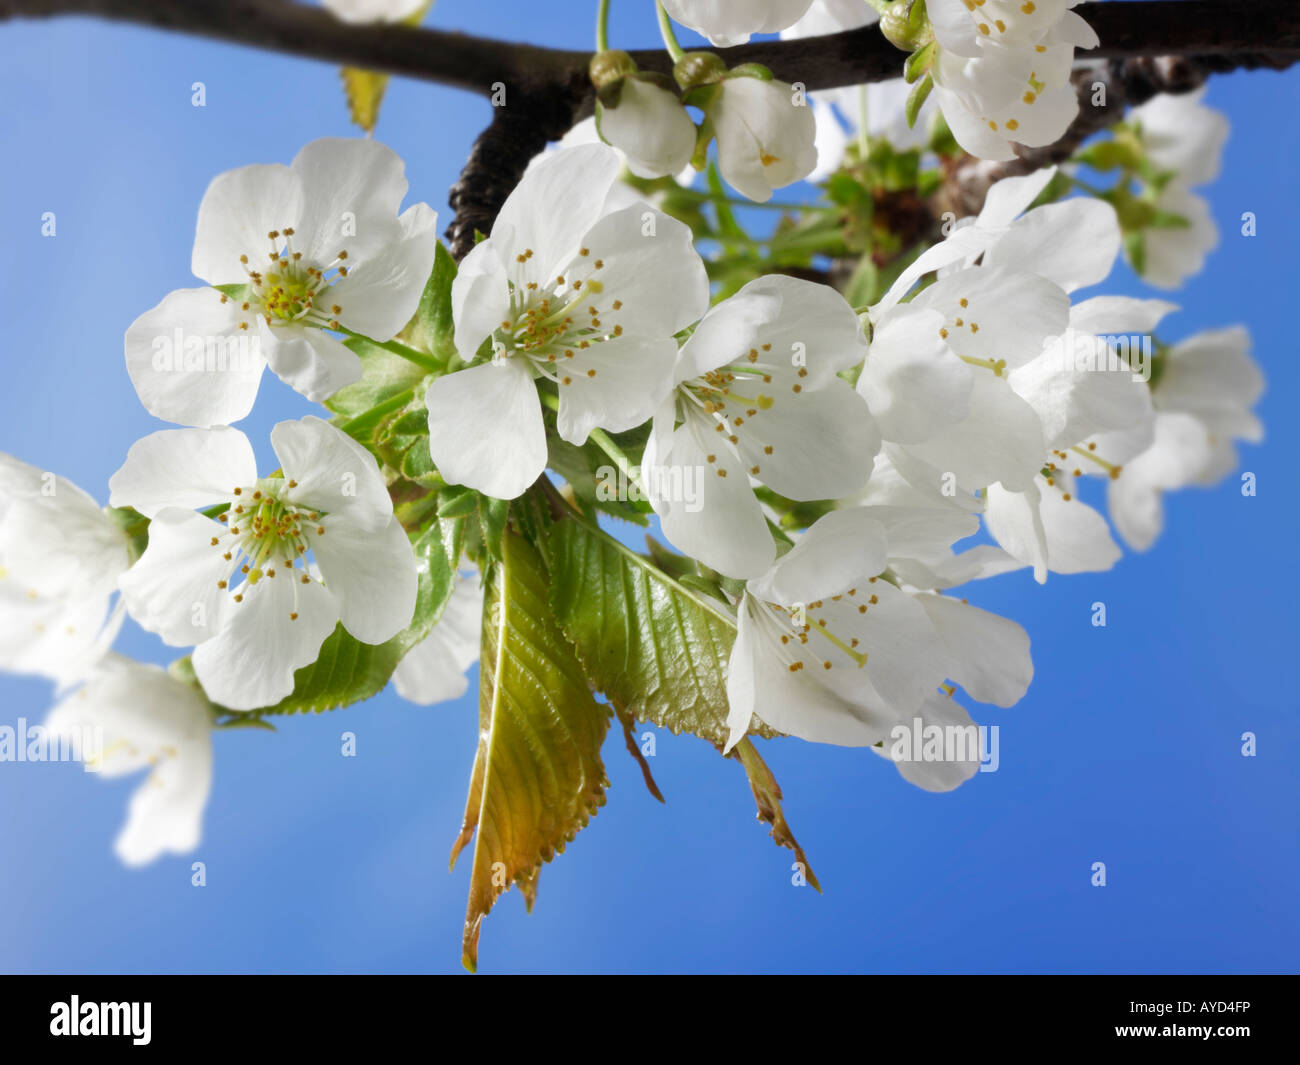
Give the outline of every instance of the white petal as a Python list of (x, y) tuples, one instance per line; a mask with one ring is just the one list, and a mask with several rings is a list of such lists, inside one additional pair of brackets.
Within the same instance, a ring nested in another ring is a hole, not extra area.
[[(910, 783), (929, 792), (948, 792), (973, 777), (980, 767), (981, 755), (978, 729), (965, 709), (951, 698), (932, 692), (915, 714), (913, 720), (896, 725), (883, 745), (871, 749), (895, 762), (901, 776)], [(943, 757), (936, 759), (924, 757), (926, 731), (936, 728), (944, 731)], [(919, 739), (921, 751), (915, 750)], [(904, 734), (911, 737), (905, 741)]]
[(110, 479), (110, 506), (133, 507), (150, 518), (167, 507), (195, 509), (230, 500), (236, 488), (251, 487), (257, 480), (257, 467), (252, 445), (241, 431), (226, 426), (212, 429), (180, 429), (155, 432), (133, 443), (123, 465)]
[(395, 517), (382, 530), (374, 531), (357, 526), (345, 515), (322, 518), (320, 525), (326, 532), (310, 535), (311, 546), (327, 590), (338, 601), (340, 621), (351, 634), (363, 642), (373, 644), (383, 643), (411, 624), (416, 603), (417, 575), (412, 547), (400, 523)]
[[(252, 408), (266, 363), (254, 317), (240, 314), (237, 304), (212, 288), (176, 290), (134, 321), (125, 334), (125, 356), (128, 372), (142, 404), (153, 416), (179, 424), (202, 426), (225, 425), (244, 418)], [(250, 328), (240, 329), (241, 320)]]
[(850, 496), (863, 487), (871, 473), (873, 456), (880, 450), (881, 437), (865, 401), (846, 381), (832, 377), (822, 387), (795, 392), (779, 392), (768, 409), (754, 408), (742, 427), (733, 426), (749, 474), (787, 498), (798, 500), (834, 499)]
[(285, 571), (275, 578), (264, 578), (251, 587), (246, 584), (242, 603), (233, 604), (226, 623), (218, 634), (195, 648), (192, 659), (195, 672), (209, 698), (227, 709), (245, 711), (274, 705), (293, 692), (295, 670), (314, 662), (325, 639), (333, 632), (339, 619), (337, 599), (314, 580), (302, 585), (294, 571)]
[(800, 602), (806, 603), (842, 593), (855, 583), (879, 574), (887, 565), (887, 542), (884, 527), (873, 517), (872, 508), (853, 507), (829, 512), (818, 520), (801, 536), (792, 549), (780, 558), (762, 578), (751, 583), (751, 593), (762, 599), (787, 606)]
[[(591, 297), (591, 304), (600, 310), (599, 319), (609, 331), (619, 324), (626, 333), (667, 338), (698, 320), (708, 308), (708, 280), (704, 265), (694, 248), (690, 228), (642, 203), (603, 216), (581, 239), (588, 255), (577, 254), (563, 272), (568, 281), (598, 282), (603, 291)], [(617, 311), (612, 308), (615, 300), (623, 304)]]
[(850, 746), (869, 746), (881, 740), (892, 717), (883, 707), (870, 703), (871, 694), (866, 687), (856, 701), (822, 685), (818, 666), (811, 662), (795, 674), (788, 670), (793, 654), (784, 655), (776, 633), (747, 616), (747, 604), (742, 604), (737, 637), (728, 669), (729, 728), (728, 749), (741, 739), (749, 725), (750, 713), (777, 730), (813, 742)]
[(919, 294), (909, 306), (936, 310), (943, 315), (946, 344), (961, 357), (1004, 361), (1012, 370), (1041, 354), (1048, 339), (1062, 336), (1069, 323), (1069, 297), (1057, 284), (1032, 273), (1001, 267), (978, 267), (959, 271), (939, 280)]
[(264, 320), (258, 320), (258, 329), (263, 351), (272, 370), (280, 379), (313, 402), (322, 402), (344, 387), (359, 380), (362, 374), (362, 365), (358, 356), (337, 339), (319, 329), (294, 325), (269, 327)]
[(211, 182), (200, 205), (191, 268), (194, 275), (213, 285), (248, 282), (247, 272), (239, 257), (246, 255), (252, 264), (265, 259), (270, 249), (269, 232), (299, 225), (304, 211), (301, 180), (290, 168), (279, 163), (247, 166), (222, 173)]
[[(513, 243), (499, 250), (517, 284), (532, 282), (544, 285), (553, 281), (560, 268), (578, 251), (584, 237), (602, 213), (606, 195), (622, 171), (622, 161), (614, 150), (602, 144), (563, 148), (532, 166), (504, 204), (494, 224), (494, 235), (505, 225)], [(524, 264), (515, 263), (514, 256), (534, 252)]]
[(1046, 167), (1027, 175), (1003, 178), (991, 185), (979, 214), (977, 224), (983, 229), (989, 231), (999, 230), (1009, 225), (1030, 206), (1056, 175), (1057, 167)]
[(970, 411), (966, 420), (925, 442), (908, 448), (908, 452), (943, 473), (953, 473), (960, 488), (972, 490), (999, 482), (1010, 488), (1019, 488), (1031, 482), (1047, 451), (1039, 420), (1033, 409), (1011, 389), (1006, 380), (985, 370), (973, 374)]
[(441, 617), (427, 637), (404, 657), (393, 674), (393, 681), (397, 691), (404, 699), (423, 705), (429, 705), (458, 698), (466, 692), (469, 683), (465, 673), (479, 658), (483, 593), (477, 578), (460, 578)]
[(667, 453), (656, 457), (651, 476), (651, 501), (660, 517), (662, 533), (676, 548), (726, 575), (744, 579), (758, 576), (767, 569), (775, 555), (775, 546), (759, 504), (735, 452), (691, 417), (673, 435)]
[(47, 735), (84, 739), (90, 730), (99, 730), (104, 746), (99, 758), (87, 760), (87, 767), (111, 777), (133, 772), (152, 764), (152, 770), (130, 800), (128, 818), (114, 846), (120, 858), (128, 865), (145, 864), (162, 854), (192, 851), (199, 841), (202, 816), (210, 790), (212, 768), (211, 723), (207, 703), (201, 693), (155, 667), (132, 663), (109, 668), (57, 706), (46, 721)]
[(508, 278), (498, 249), (510, 246), (513, 234), (498, 220), (494, 228), (501, 240), (489, 239), (478, 244), (462, 260), (452, 286), (451, 297), (457, 352), (466, 361), (472, 360), (485, 339), (494, 333), (510, 315), (510, 294)]
[(949, 654), (949, 677), (964, 688), (974, 699), (1009, 708), (1023, 697), (1033, 676), (1029, 637), (1023, 628), (1013, 621), (949, 597), (938, 595), (918, 595), (917, 600), (925, 611)]
[(544, 471), (547, 461), (547, 446), (540, 402), (530, 372), (514, 358), (499, 363), (489, 362), (437, 378), (428, 388), (429, 444), (432, 459), (447, 483), (462, 484), (499, 499), (512, 499), (522, 494)]
[(432, 269), (437, 243), (437, 214), (425, 204), (416, 204), (400, 217), (401, 234), (395, 241), (363, 261), (329, 289), (329, 301), (341, 307), (336, 318), (349, 329), (381, 342), (389, 340), (402, 330), (415, 313)]
[(150, 524), (148, 546), (139, 560), (121, 577), (121, 588), (130, 614), (143, 628), (160, 636), (168, 645), (187, 646), (201, 643), (221, 631), (230, 605), (229, 593), (217, 585), (229, 578), (236, 564), (223, 558), (227, 547), (210, 541), (224, 532), (224, 526), (190, 510), (169, 508), (156, 512)]
[(816, 124), (811, 108), (788, 84), (749, 77), (734, 77), (724, 81), (709, 113), (713, 121), (717, 140), (719, 169), (723, 178), (745, 196), (758, 202), (767, 202), (774, 190), (801, 180), (813, 171), (817, 163)]
[(271, 431), (271, 442), (286, 479), (297, 481), (296, 486), (284, 489), (284, 498), (294, 503), (336, 516), (346, 515), (350, 522), (368, 530), (384, 529), (392, 515), (392, 502), (374, 456), (341, 430), (313, 415), (299, 420), (280, 422)]
[(884, 438), (898, 443), (918, 443), (938, 433), (944, 426), (964, 420), (968, 414), (972, 369), (949, 349), (938, 331), (945, 325), (942, 313), (905, 304), (885, 314), (874, 333), (869, 353), (856, 389), (865, 398)]
[(623, 81), (617, 106), (611, 108), (598, 105), (598, 119), (601, 136), (610, 144), (624, 153), (630, 170), (638, 177), (652, 179), (676, 173), (688, 165), (694, 152), (697, 130), (676, 93), (656, 84), (629, 77)]
[(984, 267), (1004, 266), (1037, 274), (1054, 282), (1067, 292), (1102, 281), (1107, 277), (1121, 248), (1121, 233), (1114, 208), (1102, 201), (1091, 198), (1075, 198), (1063, 202), (1047, 204), (1035, 209), (1016, 222), (985, 251)]
[(293, 247), (322, 269), (345, 249), (352, 264), (358, 264), (378, 253), (399, 238), (398, 210), (408, 187), (402, 160), (395, 152), (371, 138), (321, 138), (302, 147), (291, 165), (302, 186), (303, 209)]
[(593, 428), (600, 427), (616, 433), (626, 431), (645, 423), (670, 393), (673, 370), (677, 356), (677, 345), (671, 338), (653, 339), (624, 335), (595, 343), (556, 365), (561, 384), (557, 428), (561, 438), (575, 445), (584, 444)]

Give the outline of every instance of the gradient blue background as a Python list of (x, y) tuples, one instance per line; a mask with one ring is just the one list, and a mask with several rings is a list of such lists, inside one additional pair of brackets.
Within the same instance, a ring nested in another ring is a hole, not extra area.
[[(1292, 666), (1296, 631), (1296, 457), (1300, 452), (1295, 332), (1296, 124), (1300, 71), (1216, 78), (1208, 97), (1234, 124), (1221, 180), (1209, 190), (1223, 242), (1161, 333), (1166, 340), (1237, 321), (1248, 322), (1270, 385), (1261, 409), (1270, 436), (1241, 460), (1258, 478), (1258, 497), (1242, 498), (1237, 481), (1168, 499), (1168, 532), (1148, 556), (1128, 555), (1111, 573), (1054, 578), (1042, 589), (1023, 573), (979, 585), (975, 602), (1018, 619), (1030, 631), (1038, 674), (1027, 698), (1008, 712), (973, 706), (978, 719), (1001, 725), (1001, 768), (944, 797), (918, 792), (872, 754), (789, 741), (761, 747), (786, 792), (785, 810), (826, 891), (791, 886), (790, 853), (774, 847), (758, 823), (742, 771), (699, 740), (659, 733), (653, 767), (668, 804), (653, 802), (616, 735), (608, 744), (609, 805), (544, 874), (534, 915), (510, 892), (483, 926), (483, 971), (1273, 972), (1297, 969), (1296, 828), (1300, 727)], [(458, 828), (478, 729), (473, 694), (454, 704), (419, 709), (388, 693), (348, 710), (215, 737), (215, 783), (198, 852), (127, 871), (110, 853), (134, 780), (100, 781), (72, 765), (0, 764), (0, 971), (458, 971), (469, 860), (449, 875), (445, 857)], [(289, 158), (309, 139), (350, 133), (332, 66), (78, 19), (47, 23), (0, 24), (0, 109), (7, 163), (0, 172), (0, 292), (4, 292), (0, 449), (71, 478), (99, 498), (135, 438), (163, 427), (140, 408), (122, 365), (123, 329), (172, 288), (186, 286), (195, 212), (207, 182), (222, 169)], [(440, 208), (474, 137), (490, 118), (489, 102), (425, 84), (393, 82), (378, 133), (405, 158), (413, 196)], [(570, 24), (534, 2), (439, 0), (432, 24), (587, 48), (590, 4), (564, 5)], [(241, 425), (265, 457), (268, 428), (311, 407), (268, 374), (255, 413)], [(0, 723), (43, 719), (52, 692), (40, 681), (0, 677)], [(614, 43), (649, 44), (657, 39), (647, 3), (615, 3)], [(157, 662), (175, 656), (130, 625), (118, 649)], [(1105, 291), (1145, 292), (1122, 266)], [(1258, 214), (1258, 237), (1239, 236), (1241, 212)], [(190, 886), (190, 860), (206, 862), (208, 886)], [(340, 757), (342, 731), (358, 734), (358, 757)], [(40, 236), (43, 211), (57, 212), (58, 237)], [(1091, 603), (1107, 603), (1108, 627), (1091, 627)], [(1090, 865), (1107, 863), (1108, 887), (1090, 886)], [(1258, 757), (1241, 757), (1241, 735), (1258, 734)], [(207, 107), (190, 106), (192, 82), (206, 82)]]

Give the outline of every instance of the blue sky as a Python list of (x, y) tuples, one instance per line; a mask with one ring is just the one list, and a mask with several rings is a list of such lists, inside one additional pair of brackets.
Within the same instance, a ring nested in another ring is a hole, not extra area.
[[(766, 839), (740, 768), (700, 741), (659, 733), (653, 768), (668, 805), (653, 802), (617, 738), (606, 746), (610, 803), (544, 873), (533, 915), (512, 891), (485, 922), (480, 957), (483, 971), (1293, 972), (1300, 940), (1295, 900), (1300, 726), (1287, 649), (1297, 633), (1295, 458), (1300, 428), (1288, 405), (1299, 389), (1290, 276), (1300, 232), (1293, 200), (1300, 71), (1219, 77), (1208, 98), (1234, 125), (1221, 178), (1208, 192), (1223, 239), (1205, 271), (1174, 297), (1185, 309), (1167, 320), (1163, 340), (1239, 321), (1249, 325), (1270, 386), (1260, 408), (1268, 440), (1242, 450), (1242, 468), (1258, 475), (1258, 496), (1242, 497), (1237, 480), (1169, 498), (1166, 535), (1147, 556), (1127, 555), (1111, 573), (1053, 578), (1041, 589), (1024, 573), (984, 583), (972, 600), (1021, 621), (1032, 635), (1037, 678), (1015, 709), (974, 708), (979, 720), (1000, 725), (1001, 767), (945, 797), (920, 793), (871, 753), (786, 741), (761, 745), (786, 794), (785, 810), (826, 891), (791, 885), (791, 855)], [(426, 709), (385, 694), (353, 709), (215, 737), (215, 783), (199, 850), (208, 886), (190, 886), (190, 856), (127, 871), (110, 853), (134, 780), (101, 781), (70, 765), (0, 764), (0, 909), (10, 915), (0, 946), (0, 971), (457, 971), (469, 863), (447, 872), (477, 738), (475, 698)], [(10, 163), (0, 173), (0, 288), (5, 294), (0, 449), (70, 478), (99, 498), (134, 439), (163, 427), (139, 407), (122, 364), (122, 331), (171, 289), (186, 286), (195, 212), (207, 182), (222, 169), (290, 158), (311, 138), (350, 134), (333, 67), (80, 19), (46, 23), (0, 24), (0, 111)], [(449, 219), (444, 196), (490, 112), (488, 101), (412, 81), (392, 84), (377, 134), (405, 158), (413, 192)], [(440, 0), (435, 24), (571, 47), (590, 45), (589, 4), (566, 5), (573, 18), (548, 18), (549, 4)], [(270, 426), (312, 407), (268, 375), (256, 411), (242, 425), (263, 457)], [(52, 693), (38, 680), (0, 677), (0, 724), (43, 719)], [(648, 5), (615, 4), (614, 44), (643, 45), (657, 40)], [(172, 657), (154, 638), (129, 626), (118, 649), (160, 663)], [(1153, 295), (1120, 266), (1104, 291)], [(356, 732), (358, 757), (339, 756), (343, 731)], [(1239, 236), (1242, 212), (1257, 214), (1258, 236)], [(1092, 862), (1107, 863), (1107, 887), (1090, 886)], [(1258, 756), (1241, 756), (1242, 732), (1258, 734)], [(1107, 603), (1107, 628), (1089, 624), (1094, 601)], [(57, 213), (57, 237), (40, 236), (44, 211)], [(193, 82), (206, 83), (207, 107), (190, 106)]]

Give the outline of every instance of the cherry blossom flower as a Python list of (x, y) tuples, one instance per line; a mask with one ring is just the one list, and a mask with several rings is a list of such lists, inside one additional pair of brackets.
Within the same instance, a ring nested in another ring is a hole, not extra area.
[[(408, 187), (401, 159), (389, 149), (369, 139), (322, 139), (305, 146), (290, 165), (254, 165), (226, 172), (211, 182), (200, 207), (192, 261), (192, 272), (212, 287), (176, 290), (130, 325), (125, 338), (126, 365), (142, 402), (157, 418), (203, 428), (238, 421), (250, 412), (266, 366), (309, 399), (320, 401), (361, 377), (361, 360), (332, 333), (349, 330), (383, 343), (396, 335), (412, 317), (430, 272), (436, 248), (436, 214), (422, 203), (397, 214)], [(233, 296), (214, 286), (245, 286)]]
[(883, 507), (851, 507), (822, 517), (763, 576), (748, 583), (738, 609), (738, 633), (728, 672), (730, 747), (749, 729), (751, 714), (780, 731), (814, 741), (849, 746), (872, 746), (885, 740), (894, 725), (934, 710), (932, 701), (945, 677), (961, 684), (972, 697), (1007, 707), (1022, 698), (1032, 676), (1028, 637), (1020, 625), (949, 597), (906, 589), (885, 571), (895, 555), (934, 554), (971, 530), (972, 520), (955, 509)]
[[(141, 625), (174, 646), (196, 645), (192, 664), (209, 698), (234, 711), (273, 705), (293, 691), (295, 670), (315, 660), (321, 645), (339, 622), (362, 643), (382, 644), (410, 623), (414, 611), (417, 579), (412, 547), (394, 513), (374, 457), (336, 428), (311, 416), (275, 425), (270, 438), (283, 474), (259, 479), (251, 446), (244, 434), (229, 428), (159, 431), (137, 442), (110, 483), (114, 505), (130, 505), (151, 518), (148, 549), (121, 580), (128, 611)], [(225, 502), (229, 508), (214, 518), (193, 509)]]
[(724, 180), (742, 194), (755, 202), (767, 202), (774, 191), (807, 177), (817, 165), (816, 120), (804, 94), (786, 83), (761, 77), (739, 74), (725, 78), (712, 87), (713, 93), (704, 109), (717, 139), (719, 170)]
[(0, 454), (0, 669), (49, 677), (63, 686), (80, 678), (102, 656), (120, 628), (123, 612), (109, 607), (119, 579), (129, 565), (128, 542), (121, 528), (80, 488), (63, 478), (42, 471), (5, 454)]
[[(650, 497), (668, 541), (718, 571), (737, 577), (757, 577), (771, 565), (776, 551), (761, 507), (750, 486), (751, 478), (794, 500), (836, 499), (861, 490), (881, 441), (867, 405), (837, 373), (861, 362), (866, 349), (856, 315), (834, 288), (780, 275), (769, 275), (755, 280), (708, 312), (680, 353), (675, 378), (675, 392), (658, 412), (642, 467), (650, 472)], [(695, 477), (699, 494), (670, 500), (666, 491)]]
[(562, 440), (581, 445), (595, 427), (620, 432), (648, 421), (670, 390), (677, 348), (673, 335), (699, 318), (708, 306), (708, 281), (688, 227), (642, 203), (608, 212), (607, 199), (622, 167), (618, 154), (603, 145), (563, 149), (533, 166), (503, 206), (490, 236), (465, 257), (452, 289), (456, 344), (462, 359), (473, 361), (486, 340), (491, 342), (492, 359), (433, 380), (427, 395), (430, 454), (445, 479), (506, 500), (520, 495), (546, 469), (547, 449), (538, 381), (549, 382), (558, 392), (557, 430)]
[(936, 100), (956, 140), (966, 152), (986, 160), (1007, 160), (1015, 157), (1013, 145), (1042, 146), (1059, 139), (1078, 112), (1077, 98), (1069, 78), (1075, 47), (1092, 48), (1098, 44), (1098, 37), (1064, 0), (1037, 0), (1021, 3), (997, 0), (978, 5), (961, 0), (935, 0), (927, 8), (939, 50), (931, 69)]
[[(1250, 338), (1244, 327), (1234, 327), (1198, 334), (1168, 349), (1160, 357), (1163, 365), (1151, 391), (1155, 412), (1151, 445), (1125, 464), (1121, 475), (1108, 484), (1108, 509), (1118, 532), (1129, 545), (1140, 551), (1150, 548), (1163, 527), (1162, 493), (1191, 485), (1214, 485), (1237, 467), (1236, 439), (1258, 444), (1263, 438), (1263, 428), (1251, 409), (1263, 393), (1264, 379), (1249, 354)], [(1107, 451), (1108, 439), (1100, 436), (1097, 449)]]
[(102, 749), (84, 762), (86, 770), (114, 778), (148, 769), (148, 775), (130, 799), (127, 819), (113, 846), (119, 858), (129, 866), (145, 865), (165, 853), (186, 853), (199, 845), (203, 812), (210, 792), (212, 773), (211, 720), (209, 705), (202, 693), (158, 668), (109, 655), (84, 684), (53, 708), (45, 724), (46, 735), (53, 741), (94, 735), (102, 739)]
[(1147, 160), (1159, 170), (1176, 175), (1176, 180), (1184, 187), (1189, 189), (1214, 181), (1219, 174), (1223, 149), (1229, 133), (1228, 119), (1222, 113), (1204, 105), (1205, 88), (1183, 94), (1158, 94), (1146, 103), (1132, 109), (1125, 118), (1125, 124), (1134, 128)]
[(697, 129), (675, 90), (645, 76), (632, 75), (622, 79), (617, 90), (617, 103), (598, 102), (596, 119), (600, 136), (609, 144), (623, 153), (629, 169), (636, 176), (649, 179), (680, 173), (689, 166), (696, 146)]
[(323, 0), (324, 6), (342, 21), (358, 24), (381, 22), (393, 23), (405, 21), (433, 5), (431, 0)]
[(813, 0), (663, 0), (663, 6), (673, 20), (698, 32), (716, 46), (725, 47), (747, 42), (752, 34), (777, 32), (794, 24), (805, 14)]

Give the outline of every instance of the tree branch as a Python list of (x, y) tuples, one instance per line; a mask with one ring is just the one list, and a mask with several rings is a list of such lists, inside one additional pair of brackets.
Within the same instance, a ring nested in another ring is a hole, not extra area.
[[(458, 258), (471, 246), (475, 228), (485, 232), (537, 148), (557, 138), (593, 108), (593, 98), (586, 71), (591, 52), (551, 49), (424, 28), (344, 24), (321, 8), (284, 0), (0, 0), (0, 20), (81, 14), (132, 23), (444, 84), (488, 97), (502, 85), (507, 99), (477, 143), (451, 197), (458, 216), (447, 233)], [(1075, 8), (1097, 31), (1102, 46), (1078, 57), (1117, 60), (1156, 56), (1186, 56), (1185, 68), (1193, 80), (1211, 71), (1262, 66), (1281, 68), (1300, 59), (1300, 4), (1292, 0), (1136, 0), (1124, 3), (1084, 3)], [(903, 57), (873, 26), (824, 37), (785, 41), (763, 41), (720, 51), (727, 63), (758, 62), (770, 67), (778, 78), (816, 91), (898, 77)], [(1106, 68), (1118, 88), (1103, 115), (1086, 110), (1061, 145), (1024, 154), (1004, 172), (1023, 172), (1068, 156), (1087, 133), (1118, 118), (1125, 101), (1137, 101), (1137, 66), (1112, 64)], [(994, 167), (970, 167), (959, 194), (962, 203), (981, 201)], [(668, 73), (672, 62), (661, 49), (632, 51), (642, 69)]]

